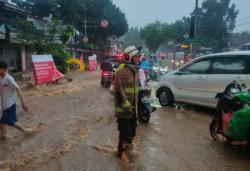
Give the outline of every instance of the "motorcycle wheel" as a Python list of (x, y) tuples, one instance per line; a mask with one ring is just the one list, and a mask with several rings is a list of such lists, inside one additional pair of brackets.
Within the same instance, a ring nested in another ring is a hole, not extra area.
[(217, 119), (213, 119), (213, 120), (210, 125), (210, 134), (213, 139), (214, 140), (220, 142), (227, 142), (228, 140), (226, 136), (222, 133), (220, 133), (219, 127)]
[(213, 138), (216, 142), (218, 138), (217, 135), (217, 129), (218, 123), (216, 119), (213, 119), (213, 120), (210, 125), (210, 134), (212, 138)]
[(104, 82), (102, 78), (101, 82), (101, 86), (104, 87)]
[(142, 109), (142, 112), (139, 117), (139, 118), (142, 123), (149, 123), (150, 119), (150, 112), (148, 110), (144, 109), (143, 111)]
[(105, 80), (103, 87), (105, 88), (109, 88), (111, 85), (111, 81), (107, 80)]

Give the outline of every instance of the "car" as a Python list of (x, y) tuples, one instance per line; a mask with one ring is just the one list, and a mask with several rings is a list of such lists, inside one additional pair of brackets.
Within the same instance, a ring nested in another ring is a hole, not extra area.
[(242, 50), (250, 50), (250, 43), (248, 43), (246, 44), (242, 47)]
[(237, 81), (242, 84), (244, 83), (246, 86), (250, 88), (250, 51), (235, 51), (233, 52), (227, 52), (207, 55), (195, 59), (178, 69), (160, 77), (157, 83), (155, 88), (156, 96), (162, 106), (170, 106), (177, 102), (185, 103), (207, 107), (215, 108), (217, 103), (215, 99), (216, 94), (223, 91), (228, 84), (234, 81)]

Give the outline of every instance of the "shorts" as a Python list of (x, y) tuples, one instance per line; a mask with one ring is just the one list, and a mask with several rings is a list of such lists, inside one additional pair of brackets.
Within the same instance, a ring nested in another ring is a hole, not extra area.
[(122, 118), (117, 120), (118, 124), (118, 129), (120, 133), (119, 136), (119, 140), (127, 143), (131, 143), (132, 137), (133, 139), (136, 135), (136, 133), (137, 121), (136, 116), (135, 116), (131, 119), (124, 119)]
[(3, 111), (2, 116), (0, 122), (0, 124), (4, 124), (10, 126), (14, 126), (17, 121), (16, 112), (16, 104), (13, 104), (12, 106), (7, 109)]

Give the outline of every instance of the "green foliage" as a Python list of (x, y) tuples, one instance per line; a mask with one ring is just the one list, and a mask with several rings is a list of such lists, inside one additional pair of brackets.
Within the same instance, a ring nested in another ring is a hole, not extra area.
[(141, 30), (141, 36), (144, 41), (145, 39), (145, 43), (148, 48), (153, 52), (156, 52), (160, 45), (164, 42), (165, 38), (163, 36), (162, 24), (158, 21), (157, 22), (149, 24), (143, 28)]
[(65, 52), (65, 46), (61, 45), (54, 45), (51, 47), (50, 45), (49, 47), (47, 46), (44, 47), (44, 53), (50, 54), (54, 57), (53, 58), (58, 70), (63, 73), (66, 73), (67, 72), (68, 64), (66, 62), (67, 58), (71, 56), (70, 55), (66, 50)]
[(122, 40), (125, 44), (125, 46), (130, 46), (134, 45), (138, 46), (142, 46), (144, 43), (142, 39), (140, 34), (140, 30), (136, 27), (131, 27), (133, 28), (130, 28), (126, 34), (122, 37), (121, 38), (121, 42)]
[(15, 18), (15, 22), (11, 22), (10, 24), (12, 29), (16, 30), (18, 34), (19, 39), (24, 43), (31, 46), (35, 46), (39, 44), (43, 44), (48, 41), (48, 37), (46, 36), (44, 36), (44, 34), (42, 30), (38, 30), (34, 24), (34, 23), (23, 18), (17, 18), (19, 17)]
[(68, 40), (73, 36), (74, 32), (74, 30), (72, 26), (68, 26), (67, 28), (62, 30), (59, 34), (60, 34), (60, 39), (64, 45), (65, 45)]
[[(11, 0), (19, 6), (33, 13), (31, 14), (36, 17), (33, 22), (29, 21), (25, 18), (21, 19), (17, 19), (17, 22), (11, 24), (14, 29), (16, 29), (19, 34), (19, 38), (23, 40), (26, 44), (34, 47), (39, 54), (52, 54), (59, 70), (65, 72), (67, 67), (65, 60), (70, 55), (64, 50), (64, 46), (58, 44), (58, 37), (64, 45), (73, 36), (75, 31), (80, 32), (77, 36), (77, 43), (79, 48), (83, 47), (82, 38), (84, 34), (84, 20), (88, 20), (88, 28), (89, 48), (95, 48), (99, 46), (106, 47), (109, 37), (119, 37), (126, 33), (128, 29), (127, 19), (124, 13), (110, 0)], [(104, 28), (100, 27), (100, 22), (104, 19), (109, 20), (109, 28)], [(45, 22), (43, 21), (44, 17), (48, 18)]]
[[(219, 51), (226, 47), (228, 43), (228, 39), (230, 35), (233, 31), (235, 27), (236, 18), (239, 12), (236, 8), (236, 4), (231, 4), (230, 0), (205, 0), (202, 4), (202, 8), (198, 9), (199, 19), (199, 28), (198, 32), (199, 40), (199, 46), (212, 47), (215, 51)], [(184, 35), (189, 33), (190, 29), (190, 22), (191, 24), (190, 18), (185, 17), (181, 20), (179, 20), (171, 24), (158, 22), (152, 23), (141, 29), (141, 36), (147, 46), (151, 51), (155, 52), (159, 47), (161, 45), (170, 40), (176, 43), (181, 43), (185, 42)]]
[(185, 41), (184, 35), (187, 34), (189, 35), (190, 29), (191, 19), (188, 17), (183, 17), (183, 19), (182, 20), (178, 20), (173, 24), (172, 25), (172, 31), (173, 35), (172, 39), (174, 39), (176, 43), (183, 43), (181, 42)]
[(56, 13), (51, 13), (55, 16), (59, 18), (63, 21), (63, 23), (67, 25), (76, 26), (77, 24), (80, 20), (83, 21), (85, 16), (86, 16), (86, 0), (57, 0), (58, 8)]
[(235, 24), (237, 16), (239, 12), (240, 11), (236, 10), (236, 5), (230, 3), (230, 0), (205, 0), (202, 5), (200, 18), (200, 25), (199, 34), (202, 39), (205, 46), (209, 46), (213, 47), (216, 51), (218, 51), (227, 46), (228, 39), (230, 31), (231, 33), (235, 27)]
[[(55, 19), (63, 21), (61, 22), (68, 27), (74, 27), (79, 31), (81, 35), (84, 35), (84, 20), (87, 19), (89, 25), (88, 30), (89, 40), (95, 43), (99, 43), (100, 40), (104, 42), (108, 40), (109, 37), (119, 37), (123, 35), (127, 32), (128, 28), (127, 20), (125, 15), (117, 6), (113, 4), (111, 0), (49, 0), (16, 0), (12, 0), (20, 6), (32, 12), (34, 16), (37, 16), (41, 18), (50, 16), (50, 13)], [(109, 27), (105, 29), (100, 27), (100, 22), (104, 19), (109, 20)], [(69, 37), (69, 32), (66, 33), (61, 34), (62, 42), (66, 42), (66, 38)]]
[[(125, 15), (117, 6), (113, 4), (111, 0), (85, 0), (85, 7), (86, 9), (84, 13), (80, 14), (79, 19), (76, 20), (75, 27), (78, 30), (84, 35), (84, 22), (85, 18), (88, 22), (89, 26), (87, 30), (89, 41), (101, 46), (104, 46), (110, 37), (119, 37), (123, 35), (128, 31), (128, 27), (127, 20)], [(103, 28), (99, 25), (103, 19), (104, 19), (108, 20), (109, 24), (109, 28)]]
[(176, 43), (180, 43), (184, 41), (184, 40), (183, 36), (189, 32), (190, 22), (190, 18), (187, 18), (185, 17), (181, 20), (179, 20), (174, 23), (170, 24), (166, 23), (160, 23), (159, 21), (150, 24), (141, 29), (141, 37), (145, 42), (146, 46), (153, 52), (156, 52), (160, 46), (161, 45), (166, 42), (172, 40), (170, 41), (174, 41)]

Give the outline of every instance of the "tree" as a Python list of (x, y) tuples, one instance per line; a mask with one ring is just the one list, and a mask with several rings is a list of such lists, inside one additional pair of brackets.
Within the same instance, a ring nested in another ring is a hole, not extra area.
[[(32, 21), (28, 21), (24, 18), (22, 18), (16, 17), (18, 18), (10, 19), (8, 24), (11, 26), (11, 31), (15, 31), (17, 33), (18, 37), (21, 41), (27, 45), (34, 47), (34, 48), (38, 46), (39, 45), (44, 44), (49, 41), (49, 37), (47, 34), (45, 37), (43, 30), (39, 30)], [(14, 21), (16, 22), (13, 22)]]
[[(86, 15), (82, 16), (82, 20), (78, 21), (78, 23), (76, 27), (80, 32), (84, 33), (84, 19), (86, 19), (91, 23), (89, 23), (91, 27), (88, 28), (88, 33), (90, 41), (92, 41), (100, 45), (101, 44), (102, 46), (107, 42), (110, 37), (119, 37), (125, 34), (128, 30), (128, 25), (126, 17), (124, 13), (115, 5), (109, 0), (94, 0), (95, 3), (93, 3), (93, 0), (86, 0)], [(100, 27), (100, 22), (104, 19), (108, 20), (109, 24), (108, 28), (104, 28)]]
[(165, 41), (165, 37), (164, 39), (162, 28), (163, 28), (162, 24), (158, 21), (157, 22), (149, 24), (140, 30), (140, 33), (142, 38), (145, 42), (146, 46), (153, 52), (156, 52), (161, 44)]
[(140, 31), (137, 27), (134, 27), (130, 28), (126, 34), (119, 39), (124, 42), (126, 46), (133, 46), (131, 45), (142, 46), (144, 44), (143, 40), (142, 40), (140, 35)]
[(189, 33), (190, 25), (190, 18), (186, 17), (181, 18), (183, 19), (178, 20), (175, 22), (170, 24), (164, 23), (163, 26), (162, 30), (164, 38), (167, 39), (164, 41), (168, 41), (170, 40), (175, 42), (176, 43), (183, 43), (185, 40), (184, 35)]
[(58, 8), (58, 9), (56, 13), (53, 14), (55, 15), (59, 15), (56, 17), (58, 17), (62, 20), (64, 24), (74, 26), (78, 25), (77, 24), (80, 20), (84, 20), (84, 17), (82, 16), (86, 16), (86, 0), (57, 0)]
[(235, 27), (235, 24), (237, 16), (239, 12), (240, 11), (236, 10), (236, 5), (230, 3), (230, 0), (205, 0), (202, 4), (200, 19), (200, 25), (199, 34), (200, 36), (203, 41), (203, 45), (212, 47), (217, 51), (218, 51), (227, 46), (228, 36), (229, 38), (229, 33), (232, 32)]
[(160, 46), (161, 45), (166, 42), (168, 41), (172, 41), (176, 43), (183, 43), (185, 40), (184, 35), (189, 33), (190, 25), (190, 18), (186, 17), (184, 17), (184, 18), (175, 22), (170, 24), (166, 23), (162, 23), (158, 22), (152, 23), (141, 29), (141, 36), (143, 40), (144, 40), (147, 47), (153, 52), (157, 51)]
[[(61, 32), (60, 37), (63, 42), (67, 42), (66, 39), (73, 35), (71, 31), (67, 32), (73, 28), (79, 31), (81, 36), (78, 37), (78, 42), (82, 42), (82, 38), (84, 34), (84, 20), (86, 19), (88, 22), (88, 35), (90, 43), (100, 44), (103, 46), (105, 45), (109, 37), (119, 37), (123, 35), (127, 32), (128, 28), (127, 20), (125, 15), (117, 6), (113, 4), (111, 0), (70, 0), (72, 1), (66, 0), (11, 0), (16, 4), (21, 7), (32, 12), (33, 16), (40, 18), (47, 17), (52, 17), (51, 21), (62, 21), (60, 25), (66, 28), (64, 31), (58, 31)], [(100, 22), (104, 19), (109, 20), (109, 27), (105, 29), (100, 27)], [(54, 26), (52, 22), (48, 24), (52, 24), (53, 28), (52, 33), (54, 33), (58, 28), (55, 29), (55, 24)], [(52, 34), (52, 38), (56, 36)]]
[(184, 36), (185, 34), (189, 35), (190, 29), (191, 19), (188, 17), (184, 17), (180, 20), (178, 20), (173, 24), (174, 32), (174, 39), (176, 43), (183, 43), (183, 40), (184, 42), (186, 38)]
[(236, 48), (240, 48), (245, 44), (249, 43), (250, 41), (250, 33), (248, 32), (243, 32), (239, 33), (234, 33), (230, 35), (229, 41), (230, 47)]

